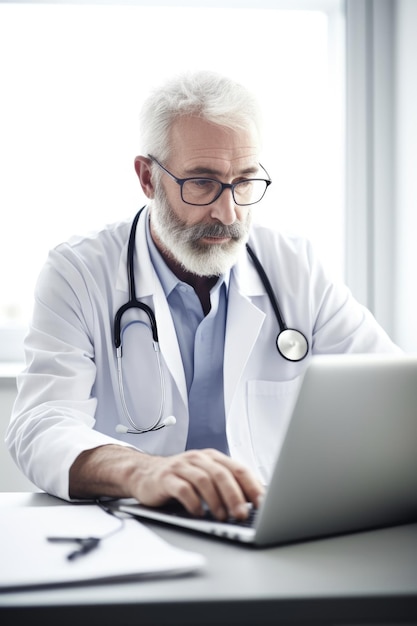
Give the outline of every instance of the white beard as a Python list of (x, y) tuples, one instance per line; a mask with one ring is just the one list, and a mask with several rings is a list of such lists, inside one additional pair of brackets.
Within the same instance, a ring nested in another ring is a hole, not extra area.
[[(151, 222), (153, 231), (167, 252), (187, 271), (199, 276), (219, 276), (229, 271), (236, 262), (242, 248), (248, 240), (251, 221), (251, 212), (249, 211), (245, 223), (237, 222), (229, 226), (220, 223), (206, 224), (202, 223), (192, 226), (188, 226), (177, 217), (169, 204), (163, 189), (158, 185), (154, 200), (151, 205)], [(200, 239), (205, 237), (231, 237), (231, 240), (223, 244), (203, 244)]]

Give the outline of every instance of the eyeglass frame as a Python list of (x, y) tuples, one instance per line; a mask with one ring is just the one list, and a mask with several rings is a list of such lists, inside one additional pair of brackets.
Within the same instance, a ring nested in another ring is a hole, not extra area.
[[(268, 177), (267, 179), (259, 178), (250, 178), (239, 181), (235, 183), (223, 183), (223, 182), (213, 178), (201, 176), (188, 177), (184, 178), (178, 178), (163, 166), (155, 157), (148, 153), (148, 158), (155, 163), (177, 183), (180, 187), (181, 198), (184, 203), (193, 206), (208, 206), (216, 201), (221, 195), (225, 189), (230, 189), (232, 194), (233, 200), (237, 206), (250, 206), (259, 202), (262, 200), (268, 188), (272, 182), (266, 169), (259, 163), (260, 167), (264, 170)], [(221, 186), (220, 190), (213, 200), (209, 202), (201, 204), (192, 203), (184, 199), (183, 194), (183, 187), (185, 183), (194, 180), (205, 180), (217, 183)], [(260, 199), (250, 203), (240, 203), (236, 201), (234, 190), (236, 186), (242, 183), (252, 182), (250, 181), (261, 181), (266, 183), (265, 189)]]

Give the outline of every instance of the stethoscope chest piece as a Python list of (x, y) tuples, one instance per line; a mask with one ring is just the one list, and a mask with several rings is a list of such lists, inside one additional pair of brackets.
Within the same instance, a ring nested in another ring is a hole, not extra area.
[(276, 341), (277, 348), (282, 357), (290, 361), (294, 361), (295, 362), (300, 361), (305, 358), (308, 352), (308, 342), (304, 334), (297, 330), (285, 328), (278, 335)]

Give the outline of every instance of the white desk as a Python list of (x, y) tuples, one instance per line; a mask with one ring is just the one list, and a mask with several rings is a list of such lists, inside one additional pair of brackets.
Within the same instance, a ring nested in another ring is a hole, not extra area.
[[(33, 622), (45, 625), (96, 626), (130, 624), (147, 625), (207, 626), (211, 624), (218, 626), (257, 626), (277, 624), (396, 624), (417, 624), (417, 524), (413, 524), (262, 550), (232, 545), (214, 538), (203, 538), (185, 531), (173, 530), (149, 522), (151, 528), (173, 544), (207, 555), (207, 569), (199, 574), (180, 578), (149, 580), (116, 584), (106, 584), (0, 594), (0, 621), (1, 625)], [(0, 508), (6, 506), (36, 506), (49, 505), (70, 506), (45, 494), (11, 494), (1, 493)]]

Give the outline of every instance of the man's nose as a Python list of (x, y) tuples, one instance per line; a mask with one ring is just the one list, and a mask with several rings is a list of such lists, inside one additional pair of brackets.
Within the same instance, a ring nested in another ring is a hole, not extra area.
[(225, 188), (221, 194), (217, 199), (211, 206), (211, 217), (217, 219), (225, 225), (229, 225), (233, 224), (236, 220), (236, 206), (231, 188)]

